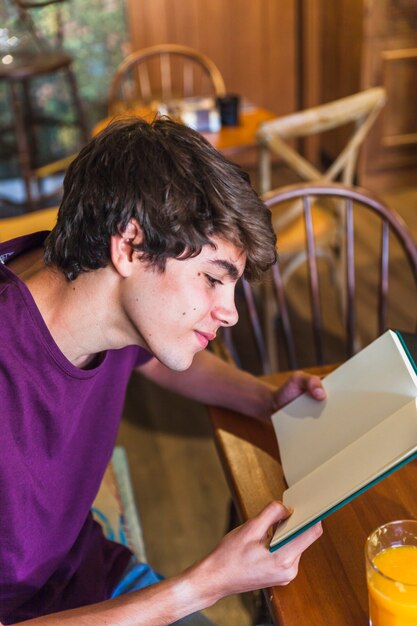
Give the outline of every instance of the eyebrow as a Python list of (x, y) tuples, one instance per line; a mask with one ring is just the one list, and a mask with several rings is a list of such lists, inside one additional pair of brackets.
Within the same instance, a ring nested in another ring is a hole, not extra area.
[(220, 267), (226, 271), (228, 275), (231, 279), (236, 280), (240, 277), (239, 272), (236, 266), (232, 263), (226, 260), (222, 259), (213, 259), (215, 260), (210, 260), (210, 263), (219, 267)]

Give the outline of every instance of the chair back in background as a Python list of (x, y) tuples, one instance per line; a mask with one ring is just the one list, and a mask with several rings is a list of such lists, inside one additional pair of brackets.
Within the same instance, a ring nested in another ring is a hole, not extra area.
[(213, 61), (205, 55), (189, 47), (175, 44), (162, 44), (136, 51), (128, 56), (119, 66), (111, 83), (108, 106), (110, 115), (121, 113), (127, 110), (142, 107), (148, 107), (157, 110), (159, 105), (164, 104), (183, 98), (190, 98), (198, 96), (221, 96), (225, 94), (225, 85), (221, 73)]
[[(262, 193), (271, 190), (271, 153), (279, 157), (296, 173), (304, 180), (312, 182), (317, 181), (335, 181), (339, 176), (344, 184), (353, 184), (359, 151), (362, 144), (386, 101), (386, 91), (380, 87), (375, 87), (328, 103), (280, 117), (262, 124), (258, 132), (257, 137), (260, 147), (260, 185)], [(322, 133), (352, 123), (353, 129), (344, 147), (326, 171), (322, 171), (298, 152), (288, 141)]]
[[(384, 88), (373, 88), (344, 98), (309, 109), (274, 119), (261, 125), (257, 137), (260, 147), (260, 187), (262, 194), (271, 190), (271, 155), (275, 155), (285, 162), (296, 176), (311, 182), (333, 182), (340, 176), (344, 184), (353, 185), (360, 148), (367, 135), (385, 103), (386, 97)], [(280, 256), (285, 265), (283, 269), (283, 278), (285, 282), (289, 277), (305, 259), (306, 245), (302, 201), (295, 200), (291, 203), (286, 203), (286, 211), (278, 210), (271, 206), (274, 229), (280, 236)], [(343, 212), (339, 212), (339, 203), (328, 200), (321, 202), (316, 201), (312, 208), (314, 218), (313, 222), (318, 251), (337, 268), (343, 258)], [(290, 142), (296, 139), (318, 134), (349, 125), (350, 134), (345, 146), (326, 171), (322, 171), (300, 154)], [(343, 292), (338, 297), (343, 301)]]
[[(236, 328), (225, 330), (223, 337), (226, 346), (238, 365), (259, 373), (338, 362), (347, 358), (389, 328), (397, 328), (412, 332), (416, 331), (417, 309), (417, 245), (401, 216), (367, 191), (338, 183), (301, 183), (270, 192), (263, 198), (270, 208), (287, 204), (299, 199), (302, 203), (306, 245), (305, 260), (289, 280), (284, 283), (279, 260), (261, 283), (252, 285), (244, 280), (236, 298), (241, 319)], [(344, 270), (342, 276), (336, 278), (332, 268), (317, 255), (311, 206), (316, 202), (322, 200), (342, 203), (344, 218)], [(337, 279), (343, 280), (344, 306), (339, 305)], [(277, 246), (280, 250), (280, 236), (278, 232)]]

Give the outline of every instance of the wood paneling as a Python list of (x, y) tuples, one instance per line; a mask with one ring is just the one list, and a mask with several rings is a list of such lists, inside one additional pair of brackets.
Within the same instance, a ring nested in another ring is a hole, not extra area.
[[(317, 0), (321, 3), (323, 19), (319, 27), (322, 33), (321, 70), (321, 101), (329, 101), (369, 87), (383, 86), (387, 93), (387, 103), (365, 143), (361, 158), (360, 183), (378, 190), (382, 187), (407, 185), (417, 174), (417, 118), (415, 105), (417, 93), (417, 2), (413, 0), (340, 0), (336, 3), (331, 0)], [(343, 144), (343, 135), (325, 139), (321, 146), (333, 156)]]
[(321, 52), (320, 59), (321, 83), (321, 90), (320, 103), (326, 102), (355, 93), (359, 88), (360, 80), (363, 20), (363, 0), (321, 0), (321, 23), (316, 23), (316, 28), (320, 29)]
[(367, 0), (365, 3), (362, 72), (361, 78), (363, 87), (376, 84), (384, 86), (387, 92), (387, 104), (371, 135), (364, 154), (367, 165), (364, 175), (368, 186), (377, 186), (383, 177), (388, 185), (405, 185), (417, 175), (417, 118), (415, 105), (417, 92), (417, 3), (413, 0)]
[[(360, 90), (360, 70), (362, 17), (362, 0), (340, 0), (336, 3), (332, 0), (319, 0), (321, 7), (321, 22), (316, 22), (316, 27), (320, 33), (319, 39), (320, 43), (319, 68), (321, 88), (317, 104), (329, 102), (355, 93)], [(335, 129), (321, 138), (317, 160), (324, 159), (332, 162), (345, 144), (352, 131), (352, 127)]]
[(404, 41), (398, 40), (396, 48), (387, 48), (386, 42), (378, 40), (370, 45), (368, 53), (369, 58), (367, 68), (369, 73), (363, 79), (367, 81), (377, 83), (385, 87), (388, 97), (386, 106), (368, 145), (368, 150), (375, 155), (369, 166), (369, 172), (373, 173), (382, 170), (402, 169), (417, 166), (417, 120), (415, 104), (417, 93), (417, 48), (404, 48)]
[(228, 91), (240, 93), (257, 104), (278, 114), (288, 113), (297, 109), (298, 83), (297, 64), (297, 0), (287, 0), (281, 2), (271, 0), (185, 0), (128, 0), (128, 13), (133, 50), (160, 43), (178, 43), (188, 45), (210, 56), (222, 72)]
[[(133, 50), (164, 42), (182, 43), (193, 47), (210, 56), (218, 66), (224, 77), (228, 91), (240, 93), (259, 105), (281, 115), (346, 96), (366, 88), (381, 85), (387, 89), (388, 104), (364, 144), (360, 168), (362, 184), (379, 189), (382, 178), (404, 185), (417, 174), (417, 117), (415, 113), (417, 58), (417, 0), (288, 0), (165, 0), (127, 0)], [(336, 131), (322, 140), (312, 139), (305, 143), (306, 156), (317, 164), (319, 157), (334, 157), (344, 144), (348, 132)]]

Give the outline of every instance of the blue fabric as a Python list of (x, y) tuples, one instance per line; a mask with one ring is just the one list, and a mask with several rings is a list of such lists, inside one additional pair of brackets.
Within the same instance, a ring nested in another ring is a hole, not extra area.
[(133, 556), (130, 561), (128, 566), (125, 571), (123, 576), (113, 591), (110, 597), (114, 598), (129, 592), (141, 589), (150, 585), (158, 582), (164, 578), (157, 573), (146, 563), (138, 562), (136, 558)]
[[(146, 563), (139, 562), (133, 555), (125, 571), (123, 576), (113, 591), (111, 597), (114, 598), (127, 593), (141, 589), (145, 587), (163, 580), (163, 577), (156, 572)], [(170, 625), (173, 626), (216, 626), (210, 620), (200, 613), (194, 613)]]

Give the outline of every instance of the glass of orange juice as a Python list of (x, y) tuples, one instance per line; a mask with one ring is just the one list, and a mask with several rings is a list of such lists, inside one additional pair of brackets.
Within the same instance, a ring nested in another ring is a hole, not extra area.
[(417, 626), (417, 520), (401, 520), (387, 523), (375, 529), (366, 540), (365, 553), (370, 619), (370, 626)]

